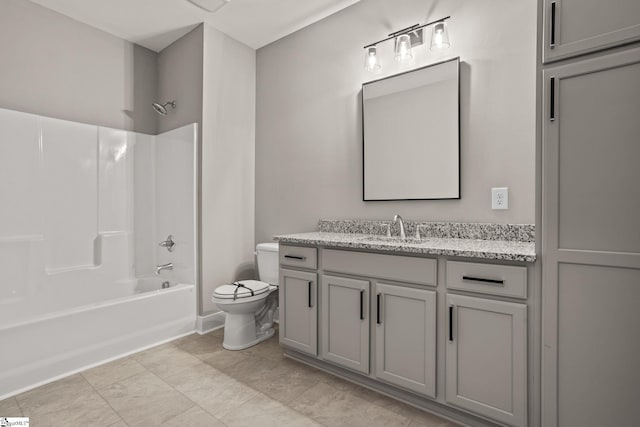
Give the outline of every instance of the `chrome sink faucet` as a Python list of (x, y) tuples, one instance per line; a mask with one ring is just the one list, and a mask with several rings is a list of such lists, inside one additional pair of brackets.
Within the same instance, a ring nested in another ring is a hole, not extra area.
[(173, 264), (170, 262), (165, 264), (156, 266), (156, 270), (155, 274), (158, 275), (159, 275), (162, 270), (173, 270)]
[(394, 222), (399, 222), (400, 228), (400, 237), (401, 239), (405, 239), (406, 237), (404, 223), (401, 216), (397, 214), (394, 217)]

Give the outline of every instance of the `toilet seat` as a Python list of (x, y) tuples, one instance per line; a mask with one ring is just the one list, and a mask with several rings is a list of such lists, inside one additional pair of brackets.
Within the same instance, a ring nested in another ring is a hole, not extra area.
[(225, 300), (241, 300), (261, 295), (270, 291), (271, 287), (268, 283), (254, 280), (244, 280), (225, 285), (222, 285), (215, 289), (213, 296), (218, 299)]

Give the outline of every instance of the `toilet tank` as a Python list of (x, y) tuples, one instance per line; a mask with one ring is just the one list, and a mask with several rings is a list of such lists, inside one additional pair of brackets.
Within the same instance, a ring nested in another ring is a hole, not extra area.
[(256, 247), (259, 280), (270, 284), (277, 285), (279, 278), (279, 247), (278, 243), (259, 243)]

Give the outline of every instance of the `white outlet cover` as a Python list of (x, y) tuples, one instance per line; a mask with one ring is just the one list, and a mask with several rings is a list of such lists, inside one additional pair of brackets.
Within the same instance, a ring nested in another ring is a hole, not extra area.
[(491, 197), (492, 205), (492, 210), (508, 210), (508, 187), (497, 187), (492, 189), (492, 199)]

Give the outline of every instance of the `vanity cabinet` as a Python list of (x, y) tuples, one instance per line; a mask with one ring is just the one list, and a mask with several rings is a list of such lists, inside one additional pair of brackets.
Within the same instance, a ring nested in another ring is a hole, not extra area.
[(640, 0), (543, 0), (543, 6), (544, 26), (543, 31), (543, 63), (569, 58), (639, 40), (640, 40)]
[[(446, 377), (446, 401), (454, 405), (514, 426), (526, 426), (527, 387), (527, 305), (523, 303), (493, 300), (492, 296), (525, 299), (527, 295), (527, 267), (483, 263), (450, 261), (446, 262), (447, 310)], [(489, 295), (484, 297), (455, 294), (451, 291)]]
[(447, 299), (448, 320), (447, 329), (446, 362), (446, 400), (451, 404), (514, 426), (526, 426), (526, 335), (526, 305), (483, 298), (448, 294)]
[[(322, 355), (324, 359), (357, 371), (368, 374), (371, 369), (368, 362), (371, 354), (375, 360), (374, 377), (426, 396), (435, 397), (436, 321), (436, 303), (435, 292), (426, 290), (425, 285), (436, 286), (436, 259), (327, 249), (322, 249), (322, 269), (332, 273), (321, 277), (322, 309)], [(375, 327), (375, 345), (370, 345), (370, 330)], [(374, 299), (370, 299), (370, 290), (373, 282), (375, 293)], [(342, 274), (358, 277), (354, 278), (343, 277)]]
[(316, 273), (281, 268), (279, 276), (279, 303), (281, 320), (280, 325), (280, 343), (301, 352), (315, 356), (317, 355), (317, 277)]
[(376, 362), (375, 373), (376, 378), (432, 398), (436, 398), (436, 292), (434, 291), (380, 282), (376, 282), (375, 309), (375, 358)]
[(321, 275), (321, 286), (322, 302), (321, 306), (322, 318), (322, 341), (321, 354), (324, 359), (353, 370), (369, 374), (369, 310), (370, 281), (327, 275)]
[[(286, 346), (289, 356), (420, 407), (454, 417), (470, 425), (492, 426), (498, 423), (517, 427), (538, 426), (529, 419), (528, 393), (535, 395), (536, 390), (529, 391), (530, 367), (528, 363), (529, 340), (532, 336), (527, 319), (530, 297), (528, 285), (533, 268), (523, 265), (465, 260), (460, 258), (417, 256), (327, 248), (285, 247), (285, 254), (307, 258), (281, 258), (280, 310), (284, 314), (280, 324), (281, 343)], [(294, 268), (293, 263), (317, 267), (312, 272)]]

